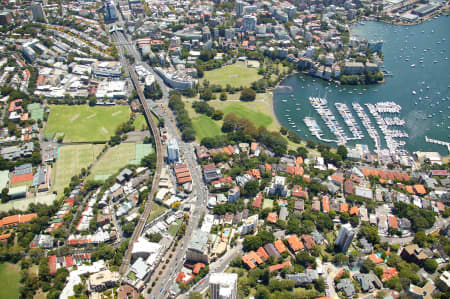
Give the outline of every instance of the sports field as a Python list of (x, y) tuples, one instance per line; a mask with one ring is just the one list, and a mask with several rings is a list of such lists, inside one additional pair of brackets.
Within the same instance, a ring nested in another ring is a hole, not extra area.
[(58, 133), (64, 133), (64, 142), (104, 142), (108, 141), (115, 131), (118, 126), (129, 119), (130, 111), (128, 106), (119, 105), (106, 107), (107, 106), (99, 106), (91, 107), (87, 105), (77, 105), (73, 106), (63, 105), (50, 105), (50, 112), (48, 122), (43, 133), (49, 136)]
[(217, 122), (213, 120), (209, 117), (205, 115), (199, 115), (192, 119), (193, 127), (196, 133), (196, 135), (199, 141), (205, 137), (213, 137), (221, 134), (221, 126), (219, 126), (218, 122)]
[(55, 167), (53, 171), (53, 190), (58, 192), (58, 196), (61, 196), (65, 187), (69, 185), (71, 177), (80, 173), (82, 168), (87, 168), (97, 157), (104, 147), (103, 144), (94, 145), (92, 144), (82, 144), (78, 145), (68, 145), (59, 147), (58, 152), (58, 156)]
[(49, 194), (41, 195), (29, 198), (23, 198), (19, 199), (11, 200), (6, 203), (0, 203), (0, 212), (6, 212), (13, 209), (23, 211), (27, 210), (29, 206), (31, 203), (38, 204), (42, 204), (51, 205), (56, 198), (56, 197), (57, 196), (52, 193)]
[(134, 159), (136, 154), (136, 143), (122, 143), (120, 144), (108, 149), (107, 151), (101, 158), (94, 166), (91, 170), (91, 175), (95, 176), (98, 175), (111, 175), (118, 171), (121, 168), (129, 164), (131, 159)]
[(0, 289), (0, 298), (10, 298), (12, 299), (19, 298), (20, 284), (20, 271), (18, 265), (7, 263), (2, 263), (0, 266), (0, 279), (2, 286)]
[(231, 65), (227, 65), (220, 68), (209, 71), (204, 72), (204, 79), (206, 79), (212, 84), (221, 85), (224, 89), (228, 83), (233, 87), (250, 87), (251, 83), (258, 80), (262, 78), (262, 76), (258, 74), (258, 68), (254, 67), (248, 67), (246, 62), (239, 61)]
[(235, 113), (238, 117), (245, 118), (249, 120), (257, 127), (262, 126), (267, 127), (274, 121), (271, 117), (267, 115), (262, 112), (257, 111), (253, 109), (247, 105), (245, 106), (239, 103), (233, 103), (224, 107), (223, 111), (225, 115), (229, 113)]

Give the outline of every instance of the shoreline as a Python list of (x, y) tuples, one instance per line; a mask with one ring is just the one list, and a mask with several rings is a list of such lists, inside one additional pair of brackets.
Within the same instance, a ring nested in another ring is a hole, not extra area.
[[(384, 20), (378, 17), (363, 17), (364, 22), (365, 21), (370, 21), (381, 22), (387, 24), (395, 25), (400, 26), (413, 26), (422, 24), (433, 19), (444, 15), (448, 17), (448, 15), (450, 12), (450, 7), (443, 7), (433, 13), (432, 13), (427, 16), (419, 18), (418, 20), (414, 22), (390, 21)], [(349, 24), (350, 26), (358, 23), (360, 21), (356, 21)]]
[[(280, 87), (284, 88), (284, 85), (293, 87), (297, 91), (295, 84), (286, 84), (285, 81), (288, 77), (286, 77), (278, 83), (276, 85), (271, 92), (272, 96), (272, 104), (275, 105), (275, 100), (274, 98), (276, 89)], [(411, 154), (419, 149), (422, 144), (422, 140), (417, 140), (417, 146), (415, 140), (412, 144), (406, 145), (403, 149), (407, 151)], [(281, 121), (285, 122), (286, 124), (286, 120), (281, 112), (283, 110), (279, 106), (280, 112), (280, 117), (278, 117), (275, 106), (273, 106), (272, 109), (273, 118), (282, 126)], [(449, 154), (444, 150), (439, 148), (424, 146), (430, 151), (434, 151), (439, 152), (443, 159), (449, 159)], [(374, 86), (387, 83), (390, 78), (385, 77), (383, 81), (380, 81), (373, 85)], [(435, 16), (429, 19), (434, 21), (438, 19), (445, 22), (445, 19), (441, 19), (440, 16), (446, 16), (441, 13), (439, 18)], [(306, 138), (303, 131), (299, 133), (295, 132), (298, 136), (304, 140), (308, 139)], [(379, 21), (379, 23), (384, 23), (396, 26), (400, 26), (402, 25), (393, 24)], [(283, 93), (291, 93), (288, 91), (283, 89)], [(292, 73), (297, 75), (304, 72), (298, 72)], [(427, 23), (426, 28), (434, 25), (428, 25), (431, 23)], [(315, 78), (306, 74), (310, 79)], [(351, 88), (351, 85), (344, 85), (348, 87), (346, 88)], [(359, 85), (361, 89), (364, 86)], [(277, 104), (283, 104), (278, 101)], [(373, 20), (374, 22), (378, 22), (377, 20)], [(326, 82), (322, 82), (322, 84), (326, 84)], [(333, 147), (335, 145), (329, 144)], [(418, 27), (421, 31), (421, 27)], [(278, 96), (278, 97), (280, 101), (280, 96)], [(349, 31), (352, 32), (352, 29)], [(291, 73), (289, 77), (292, 75)], [(297, 126), (298, 128), (298, 121)], [(299, 95), (302, 96), (302, 94)], [(287, 128), (290, 129), (290, 127)]]

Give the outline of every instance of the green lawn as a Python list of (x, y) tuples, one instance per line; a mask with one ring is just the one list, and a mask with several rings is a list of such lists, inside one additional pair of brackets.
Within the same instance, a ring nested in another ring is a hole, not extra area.
[(263, 209), (268, 208), (272, 209), (273, 207), (273, 200), (269, 199), (265, 198), (267, 199), (264, 199), (263, 204)]
[(32, 185), (33, 181), (31, 180), (29, 181), (25, 181), (12, 184), (10, 184), (10, 188), (18, 187), (22, 186), (26, 186), (30, 187)]
[(143, 129), (143, 127), (145, 131), (146, 130), (148, 126), (147, 127), (147, 122), (143, 114), (139, 114), (136, 118), (133, 123), (134, 126), (136, 131), (139, 131)]
[(258, 80), (262, 78), (262, 76), (258, 74), (258, 68), (252, 67), (247, 67), (247, 62), (236, 62), (235, 64), (229, 65), (216, 69), (209, 71), (204, 72), (204, 79), (208, 80), (211, 84), (215, 84), (220, 85), (225, 88), (228, 83), (233, 87), (250, 87), (251, 83)]
[(240, 103), (232, 103), (224, 107), (223, 111), (225, 115), (232, 112), (236, 114), (238, 117), (245, 118), (249, 120), (257, 127), (263, 126), (268, 127), (274, 120), (268, 115), (262, 112), (256, 111), (247, 105), (244, 105)]
[(118, 105), (109, 107), (103, 106), (99, 106), (91, 107), (87, 105), (78, 105), (74, 106), (62, 105), (50, 105), (50, 111), (49, 118), (43, 134), (50, 135), (58, 133), (64, 133), (64, 142), (103, 142), (108, 141), (115, 131), (118, 126), (129, 119), (130, 111), (129, 106)]
[(91, 170), (91, 176), (100, 175), (111, 175), (118, 171), (121, 168), (129, 164), (131, 159), (134, 159), (136, 154), (136, 143), (122, 143), (120, 144), (108, 149), (107, 151), (101, 158), (94, 166)]
[(198, 140), (200, 140), (205, 137), (212, 137), (217, 136), (221, 134), (221, 130), (220, 127), (217, 122), (213, 120), (209, 117), (205, 115), (198, 115), (192, 119), (193, 127), (196, 132), (196, 137), (197, 135)]
[(0, 288), (0, 298), (9, 298), (13, 299), (15, 298), (19, 298), (20, 280), (20, 271), (18, 266), (13, 264), (7, 263), (2, 263), (0, 266), (0, 280), (2, 283), (3, 287)]
[(59, 147), (59, 151), (58, 158), (56, 162), (56, 165), (53, 170), (53, 191), (57, 191), (58, 196), (62, 196), (64, 188), (68, 186), (71, 178), (75, 175), (79, 174), (82, 168), (87, 168), (97, 157), (104, 145), (81, 144), (79, 145), (67, 145)]
[(159, 204), (155, 202), (152, 205), (152, 209), (150, 214), (149, 217), (148, 222), (149, 222), (153, 220), (162, 214), (168, 209), (162, 205)]
[(168, 229), (168, 233), (173, 237), (175, 236), (178, 230), (178, 228), (182, 221), (180, 218), (179, 220), (178, 220), (174, 223), (171, 224)]

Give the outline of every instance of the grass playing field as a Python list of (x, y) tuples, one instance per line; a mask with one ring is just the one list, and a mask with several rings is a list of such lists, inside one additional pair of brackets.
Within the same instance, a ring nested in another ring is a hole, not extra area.
[[(91, 170), (91, 176), (100, 175), (112, 175), (121, 168), (129, 164), (130, 160), (135, 158), (136, 152), (136, 143), (122, 143), (120, 144), (108, 149), (107, 151), (101, 158), (94, 166)], [(114, 163), (110, 162), (114, 161)]]
[(233, 103), (224, 107), (223, 111), (225, 115), (229, 113), (235, 113), (238, 117), (245, 118), (249, 120), (257, 127), (262, 126), (267, 127), (274, 121), (271, 117), (267, 115), (262, 112), (256, 111), (247, 105), (243, 105), (239, 103)]
[(64, 142), (101, 142), (108, 141), (115, 131), (118, 126), (129, 119), (130, 111), (128, 106), (117, 105), (109, 107), (101, 106), (91, 107), (87, 105), (70, 106), (66, 105), (50, 105), (50, 112), (48, 121), (43, 134), (49, 135), (64, 132)]
[(0, 298), (10, 298), (12, 299), (19, 298), (20, 280), (20, 271), (18, 266), (13, 264), (7, 263), (2, 263), (0, 266), (0, 279), (3, 287), (0, 288)]
[(251, 83), (258, 80), (262, 78), (262, 76), (258, 74), (258, 68), (252, 67), (247, 67), (247, 62), (243, 62), (239, 61), (234, 64), (225, 66), (220, 68), (204, 72), (204, 79), (206, 79), (212, 84), (221, 85), (224, 89), (228, 83), (233, 87), (250, 87)]
[(58, 197), (62, 196), (64, 188), (69, 185), (71, 177), (77, 174), (79, 174), (82, 168), (87, 168), (97, 157), (105, 145), (82, 144), (80, 145), (71, 145), (61, 146), (59, 149), (59, 153), (55, 168), (53, 170), (53, 175), (54, 179), (53, 190), (58, 192)]
[(192, 119), (193, 126), (195, 131), (196, 131), (196, 135), (199, 141), (203, 138), (206, 137), (213, 137), (221, 134), (221, 129), (218, 123), (209, 117), (205, 115), (199, 115)]

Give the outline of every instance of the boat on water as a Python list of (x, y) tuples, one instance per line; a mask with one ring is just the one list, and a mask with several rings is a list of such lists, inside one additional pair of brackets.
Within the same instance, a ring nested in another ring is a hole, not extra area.
[(414, 90), (412, 92), (413, 95), (416, 95), (417, 92)]
[(415, 64), (411, 64), (411, 66), (413, 69), (416, 65)]

